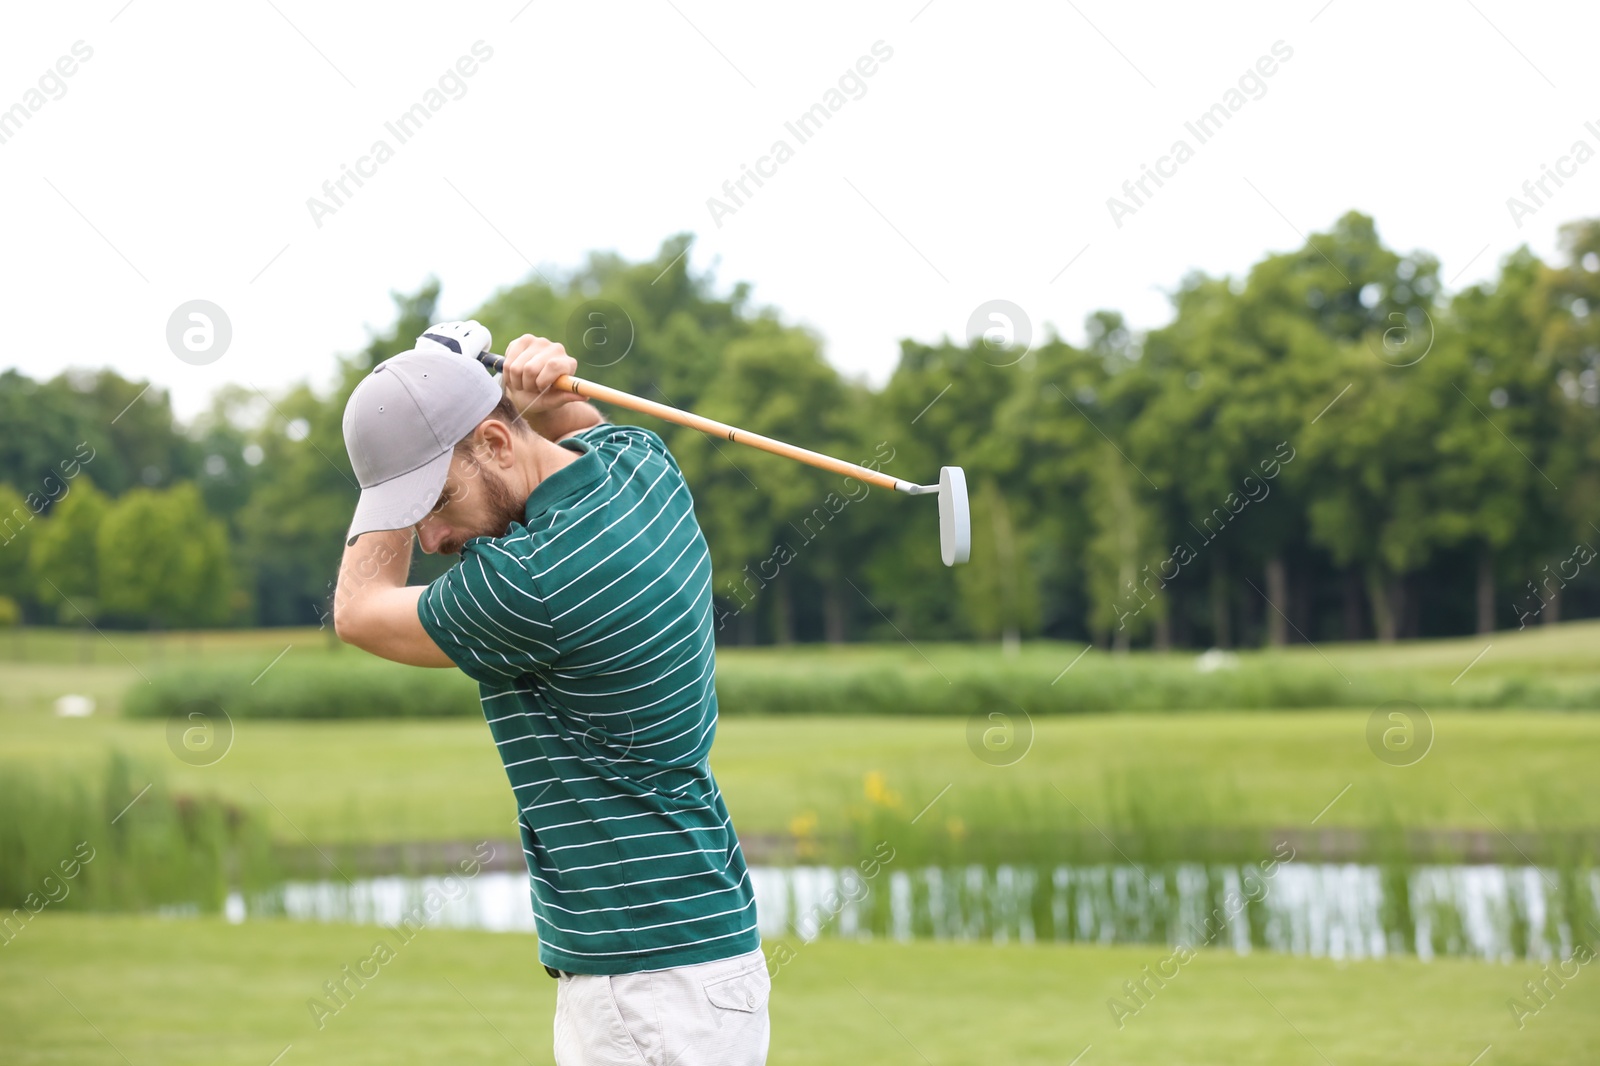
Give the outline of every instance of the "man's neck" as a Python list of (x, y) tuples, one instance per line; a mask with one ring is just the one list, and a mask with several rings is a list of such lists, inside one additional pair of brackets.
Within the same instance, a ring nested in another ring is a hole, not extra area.
[(559, 470), (581, 458), (580, 453), (537, 435), (531, 435), (527, 449), (521, 449), (519, 468), (525, 482), (526, 495), (531, 494), (536, 487)]

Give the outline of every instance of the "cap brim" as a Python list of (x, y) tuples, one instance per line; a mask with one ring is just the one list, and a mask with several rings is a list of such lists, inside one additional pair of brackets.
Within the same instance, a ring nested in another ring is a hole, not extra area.
[(418, 468), (362, 490), (347, 536), (347, 545), (353, 545), (361, 534), (370, 532), (403, 529), (413, 526), (431, 512), (444, 489), (453, 452), (446, 452)]

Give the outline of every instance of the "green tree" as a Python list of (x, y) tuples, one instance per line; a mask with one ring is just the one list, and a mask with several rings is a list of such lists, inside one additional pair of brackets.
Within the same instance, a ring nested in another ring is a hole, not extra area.
[(1541, 270), (1533, 301), (1542, 313), (1543, 332), (1521, 379), (1510, 388), (1509, 405), (1527, 412), (1531, 461), (1543, 474), (1529, 486), (1540, 496), (1529, 510), (1550, 520), (1533, 528), (1545, 532), (1545, 542), (1538, 545), (1533, 577), (1547, 605), (1540, 618), (1547, 623), (1558, 621), (1571, 575), (1564, 575), (1561, 561), (1575, 551), (1574, 540), (1595, 544), (1600, 525), (1600, 433), (1595, 432), (1600, 408), (1600, 220), (1585, 220), (1562, 227), (1560, 243), (1568, 264)]
[[(887, 456), (883, 469), (892, 476), (924, 485), (936, 482), (942, 465), (963, 466), (972, 495), (980, 493), (987, 477), (1009, 501), (1016, 499), (1017, 471), (1002, 464), (1006, 446), (992, 432), (998, 414), (1026, 378), (1018, 353), (986, 348), (982, 343), (958, 346), (947, 339), (935, 346), (903, 340), (899, 362), (884, 389), (867, 406), (866, 428), (873, 443), (869, 451)], [(969, 578), (966, 585), (940, 563), (938, 525), (930, 499), (885, 496), (863, 516), (863, 589), (872, 601), (867, 616), (872, 631), (884, 638), (925, 637), (960, 638), (993, 634), (971, 610), (971, 597), (997, 594), (998, 571), (986, 585)], [(992, 516), (974, 512), (975, 524), (992, 521)], [(883, 623), (880, 611), (894, 624)]]
[[(1460, 351), (1453, 382), (1439, 384), (1459, 391), (1461, 448), (1504, 452), (1495, 476), (1481, 479), (1468, 490), (1481, 516), (1473, 525), (1476, 629), (1484, 633), (1496, 628), (1496, 587), (1501, 577), (1529, 570), (1533, 561), (1547, 546), (1557, 501), (1550, 483), (1530, 464), (1531, 456), (1515, 450), (1532, 446), (1524, 435), (1529, 426), (1527, 415), (1506, 417), (1495, 401), (1508, 405), (1512, 397), (1545, 396), (1539, 380), (1553, 377), (1537, 364), (1547, 313), (1539, 290), (1548, 268), (1524, 246), (1502, 260), (1496, 280), (1467, 288), (1452, 299), (1443, 363)], [(1515, 446), (1497, 430), (1514, 433), (1521, 442)], [(1516, 589), (1513, 596), (1513, 604), (1523, 590)]]
[[(828, 560), (837, 563), (845, 538), (835, 523), (851, 506), (842, 478), (765, 452), (723, 442), (693, 430), (674, 427), (667, 436), (697, 500), (697, 514), (710, 546), (715, 574), (712, 591), (743, 619), (741, 633), (748, 637), (750, 612), (767, 613), (776, 639), (783, 644), (795, 639), (801, 567), (829, 574)], [(730, 343), (722, 355), (724, 370), (707, 387), (696, 409), (705, 416), (820, 452), (856, 458), (863, 448), (854, 396), (822, 357), (815, 337), (767, 318), (752, 323), (750, 335)], [(839, 588), (825, 594), (842, 601)]]
[(343, 382), (331, 397), (321, 397), (303, 385), (275, 398), (255, 443), (263, 450), (258, 479), (240, 516), (253, 599), (262, 618), (281, 624), (313, 624), (322, 616), (343, 551), (345, 535), (360, 491), (343, 441), (342, 414), (345, 398), (365, 373), (356, 360), (343, 364)]
[[(984, 476), (992, 477), (1006, 501), (1017, 536), (1016, 557), (1020, 583), (1037, 591), (1038, 605), (1033, 627), (1029, 625), (1030, 611), (1022, 611), (1022, 634), (1042, 631), (1058, 637), (1092, 632), (1089, 615), (1085, 547), (1095, 528), (1088, 491), (1104, 439), (1100, 433), (1124, 434), (1123, 408), (1106, 406), (1113, 374), (1125, 369), (1130, 353), (1079, 350), (1053, 335), (1008, 370), (1015, 378), (1011, 393), (989, 413), (990, 422), (978, 452)], [(975, 541), (981, 534), (984, 517), (974, 505)], [(1090, 332), (1101, 337), (1115, 337), (1116, 328)], [(950, 461), (969, 463), (973, 457), (962, 455)]]
[(80, 475), (47, 518), (41, 519), (33, 536), (29, 559), (36, 585), (34, 593), (40, 603), (54, 610), (59, 621), (68, 625), (92, 623), (99, 613), (97, 599), (101, 591), (97, 545), (99, 532), (111, 508), (110, 500), (93, 483), (87, 475)]
[[(1305, 492), (1316, 492), (1321, 482), (1303, 477), (1304, 465), (1273, 485), (1267, 486), (1262, 465), (1298, 452), (1323, 408), (1339, 396), (1355, 366), (1340, 366), (1340, 347), (1377, 368), (1382, 365), (1373, 349), (1401, 323), (1423, 326), (1437, 289), (1435, 261), (1424, 255), (1402, 256), (1382, 246), (1371, 218), (1352, 212), (1293, 252), (1269, 256), (1253, 266), (1243, 283), (1197, 276), (1187, 279), (1176, 297), (1174, 323), (1147, 336), (1140, 372), (1155, 381), (1151, 399), (1134, 423), (1133, 454), (1159, 486), (1172, 487), (1183, 506), (1171, 515), (1175, 528), (1198, 530), (1210, 573), (1214, 642), (1225, 647), (1233, 630), (1235, 596), (1265, 619), (1268, 638), (1276, 645), (1288, 641), (1290, 618), (1301, 610), (1293, 600), (1287, 562), (1291, 549), (1304, 541)], [(1253, 571), (1262, 574), (1266, 604), (1253, 591), (1240, 593), (1233, 583)], [(1236, 512), (1230, 502), (1253, 492), (1263, 499)], [(1340, 551), (1354, 559), (1355, 545), (1340, 545)]]
[(26, 498), (9, 484), (0, 481), (0, 595), (15, 601), (19, 605), (32, 596), (28, 571), (29, 550), (38, 520), (37, 514)]
[(81, 442), (95, 434), (93, 423), (82, 400), (60, 380), (47, 384), (36, 382), (15, 370), (0, 371), (0, 469), (19, 492), (28, 493), (40, 492), (46, 478), (60, 475), (59, 462), (74, 456)]
[(1166, 556), (1158, 538), (1159, 520), (1147, 486), (1141, 492), (1142, 477), (1111, 443), (1102, 443), (1089, 483), (1088, 503), (1094, 529), (1084, 548), (1090, 607), (1089, 623), (1098, 643), (1109, 641), (1114, 651), (1127, 651), (1132, 640), (1148, 634), (1165, 616), (1169, 602), (1157, 593), (1160, 580), (1159, 561)]
[(39, 492), (49, 502), (48, 478), (62, 478), (65, 464), (79, 463), (92, 469), (100, 486), (115, 496), (136, 485), (156, 486), (192, 476), (197, 462), (194, 445), (181, 431), (172, 414), (168, 393), (143, 382), (129, 381), (110, 369), (90, 370), (72, 369), (46, 382), (35, 382), (12, 370), (0, 374), (0, 465), (23, 492)]
[(118, 499), (101, 524), (95, 543), (102, 591), (98, 597), (107, 615), (160, 628), (214, 626), (227, 620), (231, 607), (231, 568), (224, 524), (206, 512), (197, 487), (187, 482), (166, 490), (136, 489)]
[(254, 389), (238, 385), (225, 385), (214, 394), (209, 408), (196, 419), (189, 430), (199, 456), (199, 470), (194, 479), (199, 486), (208, 511), (228, 521), (231, 534), (237, 538), (244, 534), (241, 515), (255, 489), (271, 473), (258, 461), (265, 453), (257, 454), (263, 422), (261, 409), (265, 406)]

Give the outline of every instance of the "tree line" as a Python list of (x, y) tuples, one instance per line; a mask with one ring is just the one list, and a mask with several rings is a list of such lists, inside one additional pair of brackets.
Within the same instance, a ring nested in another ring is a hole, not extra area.
[[(536, 278), (499, 291), (475, 313), (502, 345), (524, 331), (563, 340), (590, 379), (925, 483), (945, 464), (965, 467), (972, 496), (973, 560), (951, 571), (939, 564), (934, 506), (621, 410), (608, 416), (661, 432), (685, 470), (713, 556), (718, 639), (732, 643), (852, 640), (1082, 638), (1107, 647), (1193, 647), (1452, 634), (1542, 624), (1600, 611), (1600, 277), (1600, 219), (1563, 227), (1560, 262), (1546, 263), (1524, 247), (1504, 257), (1493, 280), (1446, 295), (1434, 256), (1384, 247), (1372, 219), (1352, 211), (1297, 249), (1264, 257), (1242, 277), (1186, 276), (1176, 289), (1169, 323), (1137, 336), (1115, 310), (1091, 314), (1081, 348), (1055, 334), (1023, 347), (1005, 314), (985, 336), (901, 344), (898, 365), (882, 388), (842, 374), (826, 360), (820, 338), (688, 265), (689, 235), (672, 238), (646, 263), (601, 253), (555, 284)], [(396, 323), (357, 353), (337, 358), (338, 384), (323, 393), (304, 383), (270, 394), (227, 386), (203, 416), (180, 425), (164, 392), (105, 370), (74, 370), (40, 382), (12, 370), (0, 376), (0, 621), (166, 627), (323, 624), (356, 488), (342, 441), (342, 409), (351, 389), (379, 361), (405, 348), (437, 315), (439, 283), (396, 297)], [(428, 580), (451, 562), (419, 556), (412, 581)]]

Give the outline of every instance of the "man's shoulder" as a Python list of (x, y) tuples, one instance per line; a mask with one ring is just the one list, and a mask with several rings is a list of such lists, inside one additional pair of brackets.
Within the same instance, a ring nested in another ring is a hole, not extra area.
[(605, 422), (578, 432), (562, 440), (578, 439), (602, 456), (610, 469), (615, 460), (622, 459), (624, 470), (632, 464), (657, 459), (664, 461), (674, 474), (681, 477), (681, 469), (662, 437), (652, 430), (637, 425), (621, 425)]
[(470, 539), (462, 545), (455, 564), (429, 582), (423, 596), (424, 600), (440, 600), (455, 596), (475, 594), (512, 584), (534, 591), (529, 564), (531, 552), (522, 547), (524, 541), (516, 536), (522, 527), (513, 525), (511, 533), (503, 537), (478, 537)]
[(623, 446), (635, 441), (651, 450), (667, 454), (666, 444), (658, 434), (641, 426), (603, 422), (567, 436), (562, 440), (577, 439), (597, 447), (612, 445)]
[(531, 556), (523, 546), (529, 539), (517, 526), (505, 538), (476, 537), (464, 543), (457, 563), (426, 586), (416, 606), (423, 626), (445, 654), (470, 676), (483, 684), (502, 686), (529, 671), (548, 667), (561, 652), (541, 588), (530, 566)]

